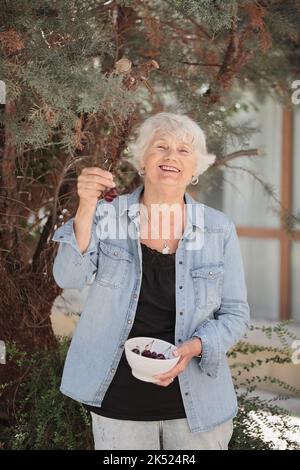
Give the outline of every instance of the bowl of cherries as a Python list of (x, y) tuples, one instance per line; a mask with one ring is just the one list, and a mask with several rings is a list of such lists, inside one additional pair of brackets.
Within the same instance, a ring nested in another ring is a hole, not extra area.
[(167, 372), (174, 367), (179, 360), (181, 356), (175, 357), (172, 352), (177, 348), (173, 344), (156, 338), (142, 337), (129, 338), (125, 343), (125, 356), (132, 370), (133, 376), (140, 380), (154, 383), (158, 380), (154, 379), (154, 375), (161, 374)]

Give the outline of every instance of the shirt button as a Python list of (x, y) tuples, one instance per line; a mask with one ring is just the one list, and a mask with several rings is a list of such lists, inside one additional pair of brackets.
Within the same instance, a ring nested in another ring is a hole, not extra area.
[(119, 345), (120, 348), (124, 348), (124, 344), (123, 343)]
[(207, 376), (211, 377), (211, 374), (209, 373), (207, 373)]
[(182, 289), (183, 287), (184, 286), (179, 286), (179, 289)]
[(183, 314), (182, 310), (181, 312), (179, 312), (180, 315), (184, 315)]
[(131, 324), (132, 322), (132, 320), (128, 320), (128, 322), (126, 323)]
[(183, 262), (181, 261), (179, 261), (179, 264), (183, 264)]
[(116, 251), (112, 254), (115, 256), (119, 255), (118, 254), (118, 252)]
[(115, 369), (113, 367), (111, 370), (111, 373), (114, 373), (115, 371)]
[(213, 272), (211, 270), (209, 273), (209, 276), (212, 276), (213, 274)]
[(133, 297), (136, 298), (137, 298), (137, 294), (134, 294)]
[(188, 396), (189, 396), (189, 392), (185, 392), (185, 395)]

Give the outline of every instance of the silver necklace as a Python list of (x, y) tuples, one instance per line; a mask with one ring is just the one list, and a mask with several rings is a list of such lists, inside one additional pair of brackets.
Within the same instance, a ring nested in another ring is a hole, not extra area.
[[(169, 245), (168, 246), (167, 241), (170, 239), (168, 239), (163, 242), (163, 244), (162, 253), (165, 254), (169, 254), (171, 249)], [(151, 229), (151, 225), (148, 215), (146, 214), (147, 219), (149, 224)], [(159, 232), (158, 235), (159, 237)]]

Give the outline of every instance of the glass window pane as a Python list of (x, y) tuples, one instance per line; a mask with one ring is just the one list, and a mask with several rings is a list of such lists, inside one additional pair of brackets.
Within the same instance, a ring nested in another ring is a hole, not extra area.
[(279, 261), (279, 254), (280, 246), (278, 240), (246, 238), (247, 237), (239, 237), (244, 264), (246, 281), (248, 293), (248, 300), (250, 307), (251, 318), (256, 319), (278, 321), (279, 317), (280, 294), (279, 275), (280, 264)]
[[(264, 182), (272, 185), (277, 197), (280, 198), (280, 192), (282, 128), (282, 114), (281, 105), (270, 98), (266, 98), (264, 102), (260, 102), (249, 94), (249, 100), (253, 101), (257, 109), (250, 108), (248, 112), (240, 111), (233, 121), (234, 125), (245, 123), (259, 130), (250, 137), (248, 145), (242, 148), (258, 148), (263, 154), (262, 156), (244, 157), (235, 158), (228, 165), (243, 167), (254, 173)], [(223, 208), (234, 220), (235, 224), (254, 227), (267, 227), (278, 228), (280, 223), (278, 216), (274, 213), (275, 201), (268, 196), (260, 183), (247, 172), (242, 170), (235, 170), (224, 168)], [(228, 153), (242, 149), (237, 146), (229, 146)], [(243, 102), (246, 100), (243, 95)]]
[(300, 288), (299, 290), (300, 282), (300, 242), (293, 241), (292, 244), (291, 254), (292, 264), (292, 281), (291, 285), (292, 291), (291, 296), (292, 294), (292, 299), (291, 303), (292, 307), (292, 317), (295, 321), (300, 322)]

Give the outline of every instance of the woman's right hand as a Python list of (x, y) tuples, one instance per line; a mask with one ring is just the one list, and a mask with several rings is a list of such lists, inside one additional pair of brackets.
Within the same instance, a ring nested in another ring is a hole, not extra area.
[(113, 180), (113, 174), (110, 172), (102, 169), (98, 167), (85, 167), (82, 171), (78, 178), (77, 185), (77, 189), (80, 200), (80, 205), (89, 206), (92, 210), (96, 207), (98, 199), (105, 190), (117, 187)]

